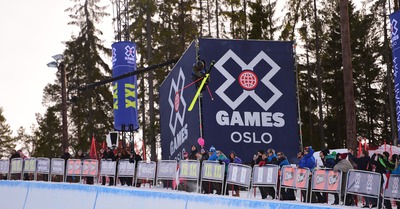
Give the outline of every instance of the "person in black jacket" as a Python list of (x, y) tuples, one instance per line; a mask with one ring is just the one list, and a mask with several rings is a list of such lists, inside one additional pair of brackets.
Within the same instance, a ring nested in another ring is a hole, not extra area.
[[(102, 158), (103, 159), (108, 160), (115, 161), (115, 157), (114, 152), (110, 149), (112, 148), (108, 147), (107, 148), (104, 152)], [(109, 186), (115, 185), (114, 184), (114, 177), (109, 177)], [(104, 175), (102, 178), (102, 185), (105, 185), (106, 181), (106, 177)]]
[(258, 165), (261, 161), (263, 161), (262, 157), (265, 153), (265, 151), (263, 150), (259, 150), (253, 157), (253, 159), (251, 163), (251, 167), (254, 167), (254, 165)]
[(197, 160), (197, 156), (196, 155), (198, 152), (197, 147), (194, 145), (192, 145), (191, 150), (191, 152), (188, 158), (190, 160)]
[(357, 169), (359, 170), (370, 171), (372, 170), (372, 166), (370, 166), (370, 159), (368, 151), (364, 150), (362, 152), (359, 158), (358, 159), (355, 155), (354, 157), (354, 151), (351, 149), (349, 149), (349, 156), (348, 154), (349, 159), (357, 165)]
[[(384, 181), (385, 175), (386, 177), (386, 172), (390, 172), (389, 171), (394, 169), (392, 165), (388, 160), (389, 153), (387, 152), (383, 152), (383, 155), (374, 153), (371, 157), (370, 162), (370, 164), (375, 165), (375, 172), (380, 173), (382, 176), (381, 180), (382, 188), (385, 188)], [(389, 200), (383, 200), (384, 204), (387, 209), (392, 209), (391, 204)], [(379, 199), (382, 200), (382, 196), (380, 196)], [(381, 208), (380, 204), (377, 208)]]

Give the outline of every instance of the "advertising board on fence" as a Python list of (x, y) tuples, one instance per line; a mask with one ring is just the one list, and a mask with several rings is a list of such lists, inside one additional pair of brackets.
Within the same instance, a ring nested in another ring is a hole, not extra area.
[(281, 186), (289, 187), (290, 188), (295, 188), (296, 184), (295, 177), (296, 168), (289, 166), (282, 166), (281, 171)]
[(50, 159), (48, 158), (37, 158), (36, 167), (37, 165), (36, 170), (37, 168), (37, 173), (49, 173), (50, 171)]
[(219, 164), (219, 162), (211, 161), (203, 161), (202, 169), (201, 171), (202, 175), (202, 179), (205, 180), (218, 181), (222, 181), (224, 180), (225, 164)]
[(23, 167), (23, 159), (21, 158), (15, 158), (11, 159), (11, 168), (10, 173), (22, 173)]
[(133, 177), (135, 173), (135, 163), (129, 163), (131, 162), (127, 159), (123, 159), (118, 161), (118, 176), (131, 176)]
[(23, 172), (26, 173), (34, 173), (36, 170), (36, 159), (34, 158), (30, 158), (28, 159), (24, 159), (24, 165)]
[(155, 178), (156, 170), (156, 163), (154, 162), (147, 162), (139, 161), (138, 163), (137, 174), (136, 178), (141, 179), (147, 179), (151, 180)]
[(296, 188), (304, 189), (308, 188), (308, 182), (310, 173), (308, 168), (297, 168), (296, 171)]
[(51, 174), (56, 175), (64, 175), (65, 164), (65, 160), (60, 158), (55, 158), (51, 159)]
[(98, 161), (96, 160), (85, 160), (83, 161), (82, 172), (82, 176), (96, 176), (98, 172)]
[(198, 179), (200, 171), (200, 162), (195, 160), (182, 160), (184, 161), (180, 161), (179, 172), (179, 177), (183, 177), (187, 179)]
[(101, 160), (101, 166), (100, 173), (102, 176), (106, 175), (113, 176), (115, 175), (116, 167), (116, 163), (115, 161)]
[(81, 173), (81, 160), (77, 159), (69, 159), (67, 162), (67, 175), (73, 176), (76, 175), (80, 175)]
[(384, 192), (384, 196), (385, 198), (389, 198), (400, 199), (400, 193), (399, 189), (400, 189), (399, 185), (400, 181), (400, 175), (396, 175), (392, 174), (389, 179), (388, 187)]
[(172, 160), (162, 160), (158, 162), (157, 169), (157, 179), (172, 179), (176, 178), (177, 162), (178, 161)]
[(227, 183), (231, 183), (237, 185), (246, 186), (250, 186), (252, 172), (252, 168), (249, 166), (240, 164), (230, 163), (228, 166), (228, 172), (226, 181)]
[(311, 187), (312, 185), (312, 190), (318, 190), (325, 191), (340, 192), (341, 188), (341, 171), (335, 171), (328, 169), (321, 169), (319, 170), (314, 170), (313, 173), (312, 178), (312, 182)]
[(348, 177), (346, 187), (346, 192), (361, 194), (362, 194), (373, 196), (379, 196), (380, 192), (381, 184), (381, 174), (373, 172), (362, 171), (358, 170), (350, 170), (348, 173)]
[(5, 160), (0, 160), (0, 173), (3, 174), (8, 174), (9, 170), (9, 160), (7, 159), (3, 159)]
[(277, 165), (271, 165), (267, 164), (261, 167), (257, 165), (256, 164), (253, 168), (253, 185), (269, 185), (276, 186), (277, 184), (278, 178), (278, 174), (279, 166)]

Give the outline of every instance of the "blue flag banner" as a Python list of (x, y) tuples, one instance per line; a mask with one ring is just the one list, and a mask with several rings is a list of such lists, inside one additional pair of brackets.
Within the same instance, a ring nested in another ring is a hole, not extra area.
[[(118, 131), (128, 131), (137, 130), (139, 127), (138, 121), (137, 104), (137, 83), (136, 76), (131, 76), (126, 78), (118, 80), (113, 82), (113, 98), (114, 120), (114, 129)], [(131, 42), (123, 41), (112, 44), (112, 54), (113, 78), (120, 76), (127, 73), (132, 72), (136, 70), (136, 44)]]
[(399, 71), (399, 67), (398, 64), (400, 61), (400, 42), (399, 38), (400, 16), (400, 11), (396, 11), (398, 12), (393, 13), (390, 15), (391, 29), (391, 40), (393, 59), (393, 65), (394, 85), (395, 97), (396, 107), (396, 112), (397, 126), (398, 138), (399, 140), (400, 132), (400, 76), (398, 75)]
[(159, 90), (160, 100), (160, 113), (161, 133), (162, 159), (167, 160), (178, 160), (183, 158), (182, 155), (185, 151), (190, 154), (190, 149), (192, 145), (199, 146), (197, 141), (200, 136), (200, 126), (198, 102), (194, 107), (192, 111), (188, 111), (188, 107), (196, 92), (196, 88), (192, 80), (192, 71), (196, 56), (195, 44), (192, 43), (161, 85)]
[(293, 42), (273, 41), (239, 40), (199, 39), (199, 56), (207, 63), (216, 62), (210, 73), (210, 79), (207, 87), (211, 93), (203, 92), (203, 109), (204, 139), (208, 147), (212, 145), (218, 150), (222, 150), (227, 156), (232, 150), (245, 162), (250, 162), (259, 149), (266, 150), (270, 148), (284, 153), (288, 158), (290, 162), (295, 162), (296, 156), (299, 149), (299, 132), (297, 120), (297, 107), (294, 62), (293, 47)]

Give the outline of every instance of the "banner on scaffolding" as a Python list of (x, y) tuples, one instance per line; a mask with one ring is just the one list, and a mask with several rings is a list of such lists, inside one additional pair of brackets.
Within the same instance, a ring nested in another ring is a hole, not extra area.
[(398, 142), (400, 142), (399, 138), (400, 134), (400, 78), (399, 71), (400, 53), (400, 42), (399, 38), (400, 20), (400, 11), (396, 11), (398, 12), (395, 12), (390, 15), (391, 29), (391, 40), (393, 59), (393, 67), (394, 73), (393, 71), (394, 79), (394, 88), (396, 109), (397, 129)]
[(159, 90), (160, 102), (161, 143), (162, 147), (162, 159), (167, 160), (178, 160), (183, 159), (183, 153), (189, 153), (190, 155), (192, 145), (199, 147), (197, 140), (200, 138), (200, 128), (201, 130), (198, 101), (191, 112), (187, 110), (196, 92), (195, 84), (192, 80), (192, 71), (196, 58), (196, 50), (195, 43), (192, 43), (161, 85)]

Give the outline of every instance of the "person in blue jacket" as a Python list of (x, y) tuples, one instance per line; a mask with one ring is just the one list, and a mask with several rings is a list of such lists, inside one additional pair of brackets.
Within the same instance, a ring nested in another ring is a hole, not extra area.
[[(304, 154), (302, 158), (300, 160), (298, 166), (300, 168), (308, 168), (312, 174), (313, 169), (316, 167), (316, 161), (313, 155), (314, 153), (314, 151), (310, 145), (309, 147), (305, 147), (303, 153)], [(302, 190), (301, 193), (302, 191), (303, 202), (310, 202), (309, 199), (309, 197), (306, 197), (306, 191)], [(313, 202), (317, 201), (314, 199), (316, 199), (315, 194), (312, 198), (312, 202)], [(309, 185), (308, 187), (309, 191), (311, 188)], [(307, 192), (310, 193), (310, 192), (311, 191)]]
[(212, 161), (216, 161), (218, 158), (216, 151), (216, 148), (213, 146), (211, 146), (209, 150), (209, 156), (208, 160)]
[(303, 156), (300, 160), (298, 166), (300, 168), (309, 168), (310, 172), (312, 172), (316, 165), (316, 162), (314, 156), (313, 157), (314, 151), (310, 145), (309, 147), (305, 147), (304, 151), (304, 155)]

